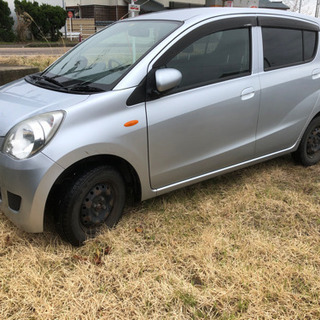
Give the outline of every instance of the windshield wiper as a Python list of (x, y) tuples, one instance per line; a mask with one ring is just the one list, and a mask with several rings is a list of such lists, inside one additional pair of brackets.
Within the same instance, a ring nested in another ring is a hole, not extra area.
[[(93, 82), (105, 76), (107, 76), (113, 73), (124, 70), (131, 66), (132, 65), (129, 64), (125, 65), (120, 65), (111, 69), (106, 70), (96, 73), (94, 73), (95, 77), (89, 81), (86, 82), (90, 83), (88, 82)], [(52, 80), (56, 80), (54, 79), (62, 77), (64, 76), (82, 72), (91, 70), (93, 68), (91, 65), (90, 67), (79, 70), (77, 70), (71, 69), (64, 73), (60, 74), (56, 74), (55, 76), (49, 78)], [(44, 76), (42, 77), (46, 77), (48, 76)], [(78, 78), (81, 79), (81, 77)]]
[(50, 77), (46, 76), (42, 75), (44, 76), (41, 76), (41, 79), (43, 79), (48, 82), (56, 85), (60, 87), (64, 87), (60, 82)]
[(115, 72), (121, 71), (126, 69), (131, 66), (129, 65), (131, 64), (127, 65), (124, 65), (118, 66), (112, 69), (103, 71), (96, 74), (95, 75), (92, 79), (75, 84), (74, 85), (65, 87), (69, 92), (77, 91), (88, 92), (104, 92), (105, 90), (99, 88), (94, 86), (90, 86), (93, 84), (98, 80), (107, 76)]
[(42, 75), (34, 74), (35, 75), (31, 75), (27, 76), (27, 78), (31, 79), (37, 83), (44, 80), (45, 81), (51, 83), (49, 84), (54, 84), (54, 85), (59, 87), (62, 88), (64, 87), (61, 83), (54, 79), (50, 77)]
[(88, 85), (81, 84), (79, 85), (75, 85), (66, 89), (70, 92), (104, 92), (104, 90), (100, 88)]

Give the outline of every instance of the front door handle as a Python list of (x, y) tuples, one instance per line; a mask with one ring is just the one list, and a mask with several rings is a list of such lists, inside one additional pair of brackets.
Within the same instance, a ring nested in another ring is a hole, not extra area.
[(253, 98), (255, 94), (255, 91), (253, 87), (251, 87), (244, 89), (241, 93), (241, 100), (247, 100)]

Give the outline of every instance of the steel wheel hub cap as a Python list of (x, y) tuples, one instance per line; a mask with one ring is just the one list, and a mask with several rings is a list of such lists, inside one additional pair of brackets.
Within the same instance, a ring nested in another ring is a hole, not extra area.
[(95, 227), (101, 225), (106, 219), (112, 210), (114, 201), (114, 198), (112, 188), (107, 183), (103, 183), (95, 186), (91, 189), (85, 197), (82, 203), (80, 216), (81, 222), (85, 227)]
[(318, 152), (320, 151), (320, 128), (315, 128), (310, 134), (307, 141), (307, 153), (309, 156), (313, 156)]

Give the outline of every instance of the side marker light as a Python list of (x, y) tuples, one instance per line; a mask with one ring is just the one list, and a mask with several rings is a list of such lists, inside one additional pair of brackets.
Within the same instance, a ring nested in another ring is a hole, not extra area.
[(138, 124), (139, 121), (137, 120), (132, 120), (127, 122), (123, 125), (126, 127), (130, 127), (135, 125)]

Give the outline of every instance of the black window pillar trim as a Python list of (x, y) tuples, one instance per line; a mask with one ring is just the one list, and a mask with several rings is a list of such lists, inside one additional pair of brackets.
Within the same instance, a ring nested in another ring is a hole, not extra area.
[(154, 63), (153, 68), (158, 69), (156, 68), (162, 67), (176, 55), (176, 53), (181, 51), (189, 45), (196, 40), (200, 38), (216, 32), (240, 28), (250, 27), (257, 26), (258, 22), (256, 16), (249, 16), (247, 17), (239, 17), (225, 18), (221, 20), (211, 22), (201, 26), (196, 29), (192, 31), (176, 43), (170, 48)]
[(258, 16), (257, 20), (258, 22), (258, 26), (264, 27), (275, 28), (281, 28), (294, 29), (312, 31), (316, 31), (318, 32), (320, 30), (318, 25), (314, 24), (311, 22), (304, 21), (287, 17), (276, 17), (262, 16)]

